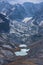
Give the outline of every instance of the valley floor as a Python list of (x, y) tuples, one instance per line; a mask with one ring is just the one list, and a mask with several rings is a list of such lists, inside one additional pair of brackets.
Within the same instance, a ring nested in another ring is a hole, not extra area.
[[(15, 61), (11, 62), (8, 64), (6, 65), (43, 65), (43, 39), (39, 41), (34, 43), (33, 45), (29, 46), (30, 50), (26, 56), (16, 56), (16, 57)], [(21, 49), (22, 48), (19, 48), (15, 49), (15, 51), (17, 51)]]

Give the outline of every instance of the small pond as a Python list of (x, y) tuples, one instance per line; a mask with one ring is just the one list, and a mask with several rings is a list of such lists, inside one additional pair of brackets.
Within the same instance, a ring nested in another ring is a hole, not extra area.
[(28, 54), (27, 52), (31, 49), (21, 49), (20, 51), (16, 51), (15, 54), (17, 56), (24, 56)]

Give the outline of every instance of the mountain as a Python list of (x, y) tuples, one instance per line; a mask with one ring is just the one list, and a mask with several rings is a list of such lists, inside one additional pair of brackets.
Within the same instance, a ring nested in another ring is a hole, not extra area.
[[(42, 38), (43, 40), (43, 3), (35, 4), (31, 3), (27, 3), (27, 2), (22, 4), (18, 4), (12, 5), (7, 2), (3, 1), (0, 1), (0, 63), (1, 65), (5, 65), (11, 62), (16, 61), (16, 59), (20, 61), (21, 62), (20, 58), (21, 59), (22, 57), (24, 61), (25, 58), (25, 60), (32, 57), (32, 58), (37, 57), (38, 57), (38, 59), (39, 61), (39, 57), (42, 57), (43, 57), (43, 48), (42, 50), (43, 46), (43, 44)], [(29, 48), (30, 50), (30, 51), (26, 53), (30, 53), (26, 56), (20, 57), (22, 56), (17, 57), (15, 54), (15, 51), (19, 51), (22, 49), (20, 48), (19, 47), (20, 44), (26, 44), (27, 45), (26, 49)], [(40, 55), (40, 51), (42, 54), (41, 56)], [(41, 43), (40, 40), (42, 41), (42, 42)], [(39, 42), (37, 42), (38, 40)], [(37, 55), (38, 53), (39, 55)]]
[[(12, 34), (12, 33), (14, 33), (12, 36), (14, 35), (16, 37), (15, 41), (17, 41), (18, 40), (18, 44), (20, 40), (20, 44), (22, 42), (24, 43), (24, 40), (26, 41), (29, 36), (38, 34), (40, 32), (40, 35), (42, 33), (43, 34), (43, 25), (41, 23), (43, 23), (42, 21), (43, 21), (43, 9), (42, 8), (43, 8), (42, 4), (43, 5), (43, 3), (40, 3), (40, 4), (27, 3), (27, 2), (21, 5), (21, 4), (15, 4), (15, 5), (13, 5), (13, 6), (12, 5), (10, 6), (10, 4), (8, 3), (7, 4), (4, 2), (4, 3), (3, 2), (0, 2), (6, 5), (5, 7), (5, 9), (7, 8), (7, 9), (10, 8), (11, 10), (8, 10), (8, 11), (6, 15), (9, 19), (12, 22), (8, 23), (8, 26), (7, 27), (9, 26), (10, 23), (10, 33)], [(24, 19), (26, 20), (25, 18), (27, 18), (27, 17), (29, 18), (29, 17), (33, 17), (31, 19), (28, 19), (28, 22), (26, 21), (27, 23), (23, 22)], [(26, 13), (30, 13), (30, 15)], [(9, 31), (6, 29), (6, 31)], [(7, 5), (9, 6), (7, 7)], [(37, 7), (37, 5), (39, 6)], [(10, 8), (12, 6), (12, 8)], [(7, 11), (6, 9), (5, 11)], [(8, 13), (9, 11), (10, 13)], [(20, 21), (19, 23), (18, 21)], [(24, 40), (23, 40), (24, 37)], [(39, 7), (41, 7), (39, 8)], [(27, 9), (29, 9), (27, 10)], [(27, 12), (27, 11), (29, 11)], [(3, 27), (5, 29), (4, 27)], [(5, 20), (4, 21), (5, 21)], [(0, 30), (1, 30), (1, 29)], [(19, 37), (19, 38), (18, 37)]]
[[(0, 12), (4, 13), (6, 15), (12, 20), (21, 21), (26, 17), (33, 17), (38, 11), (43, 10), (43, 2), (38, 4), (30, 3), (31, 2), (26, 2), (22, 4), (16, 4), (12, 5), (7, 2), (9, 1), (1, 1), (0, 4)], [(37, 6), (38, 6), (38, 7), (37, 8)]]
[(0, 12), (5, 13), (3, 14), (8, 15), (9, 14), (12, 7), (12, 5), (11, 5), (6, 1), (0, 1)]
[(40, 34), (43, 34), (43, 9), (42, 8), (37, 12), (36, 12), (35, 16), (33, 18), (33, 22), (36, 27), (38, 26), (40, 28), (38, 30)]
[(37, 9), (35, 8), (35, 4), (27, 2), (23, 3), (23, 5), (27, 13), (28, 17), (30, 17), (34, 16), (35, 13)]
[[(13, 7), (11, 9), (9, 16), (10, 19), (18, 21), (22, 21), (24, 18), (29, 17), (34, 17), (36, 13), (37, 15), (39, 11), (43, 11), (43, 3), (35, 4), (27, 2), (26, 2), (22, 4), (17, 4), (13, 5)], [(38, 6), (38, 7), (37, 8), (37, 6)]]
[(14, 11), (13, 9), (10, 15), (9, 14), (10, 19), (19, 21), (20, 19), (20, 21), (24, 18), (26, 17), (26, 12), (23, 6), (19, 4), (15, 4), (13, 7)]

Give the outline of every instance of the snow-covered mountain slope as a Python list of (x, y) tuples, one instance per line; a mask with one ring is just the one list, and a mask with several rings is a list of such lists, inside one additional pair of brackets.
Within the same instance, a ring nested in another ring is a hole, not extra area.
[[(0, 12), (1, 12), (8, 16), (11, 20), (22, 21), (24, 18), (29, 17), (29, 18), (34, 16), (37, 12), (43, 10), (43, 3), (36, 4), (32, 3), (26, 2), (22, 4), (18, 4), (12, 5), (5, 1), (1, 1), (0, 4)], [(37, 8), (37, 6), (38, 6), (38, 7)]]

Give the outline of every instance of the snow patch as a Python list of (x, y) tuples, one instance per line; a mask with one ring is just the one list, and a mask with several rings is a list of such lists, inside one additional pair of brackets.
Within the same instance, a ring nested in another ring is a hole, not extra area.
[(19, 45), (19, 47), (26, 47), (28, 46), (24, 44), (20, 44), (22, 45)]
[(32, 17), (27, 18), (29, 17), (24, 18), (24, 20), (22, 22), (28, 23), (27, 22), (32, 19)]

